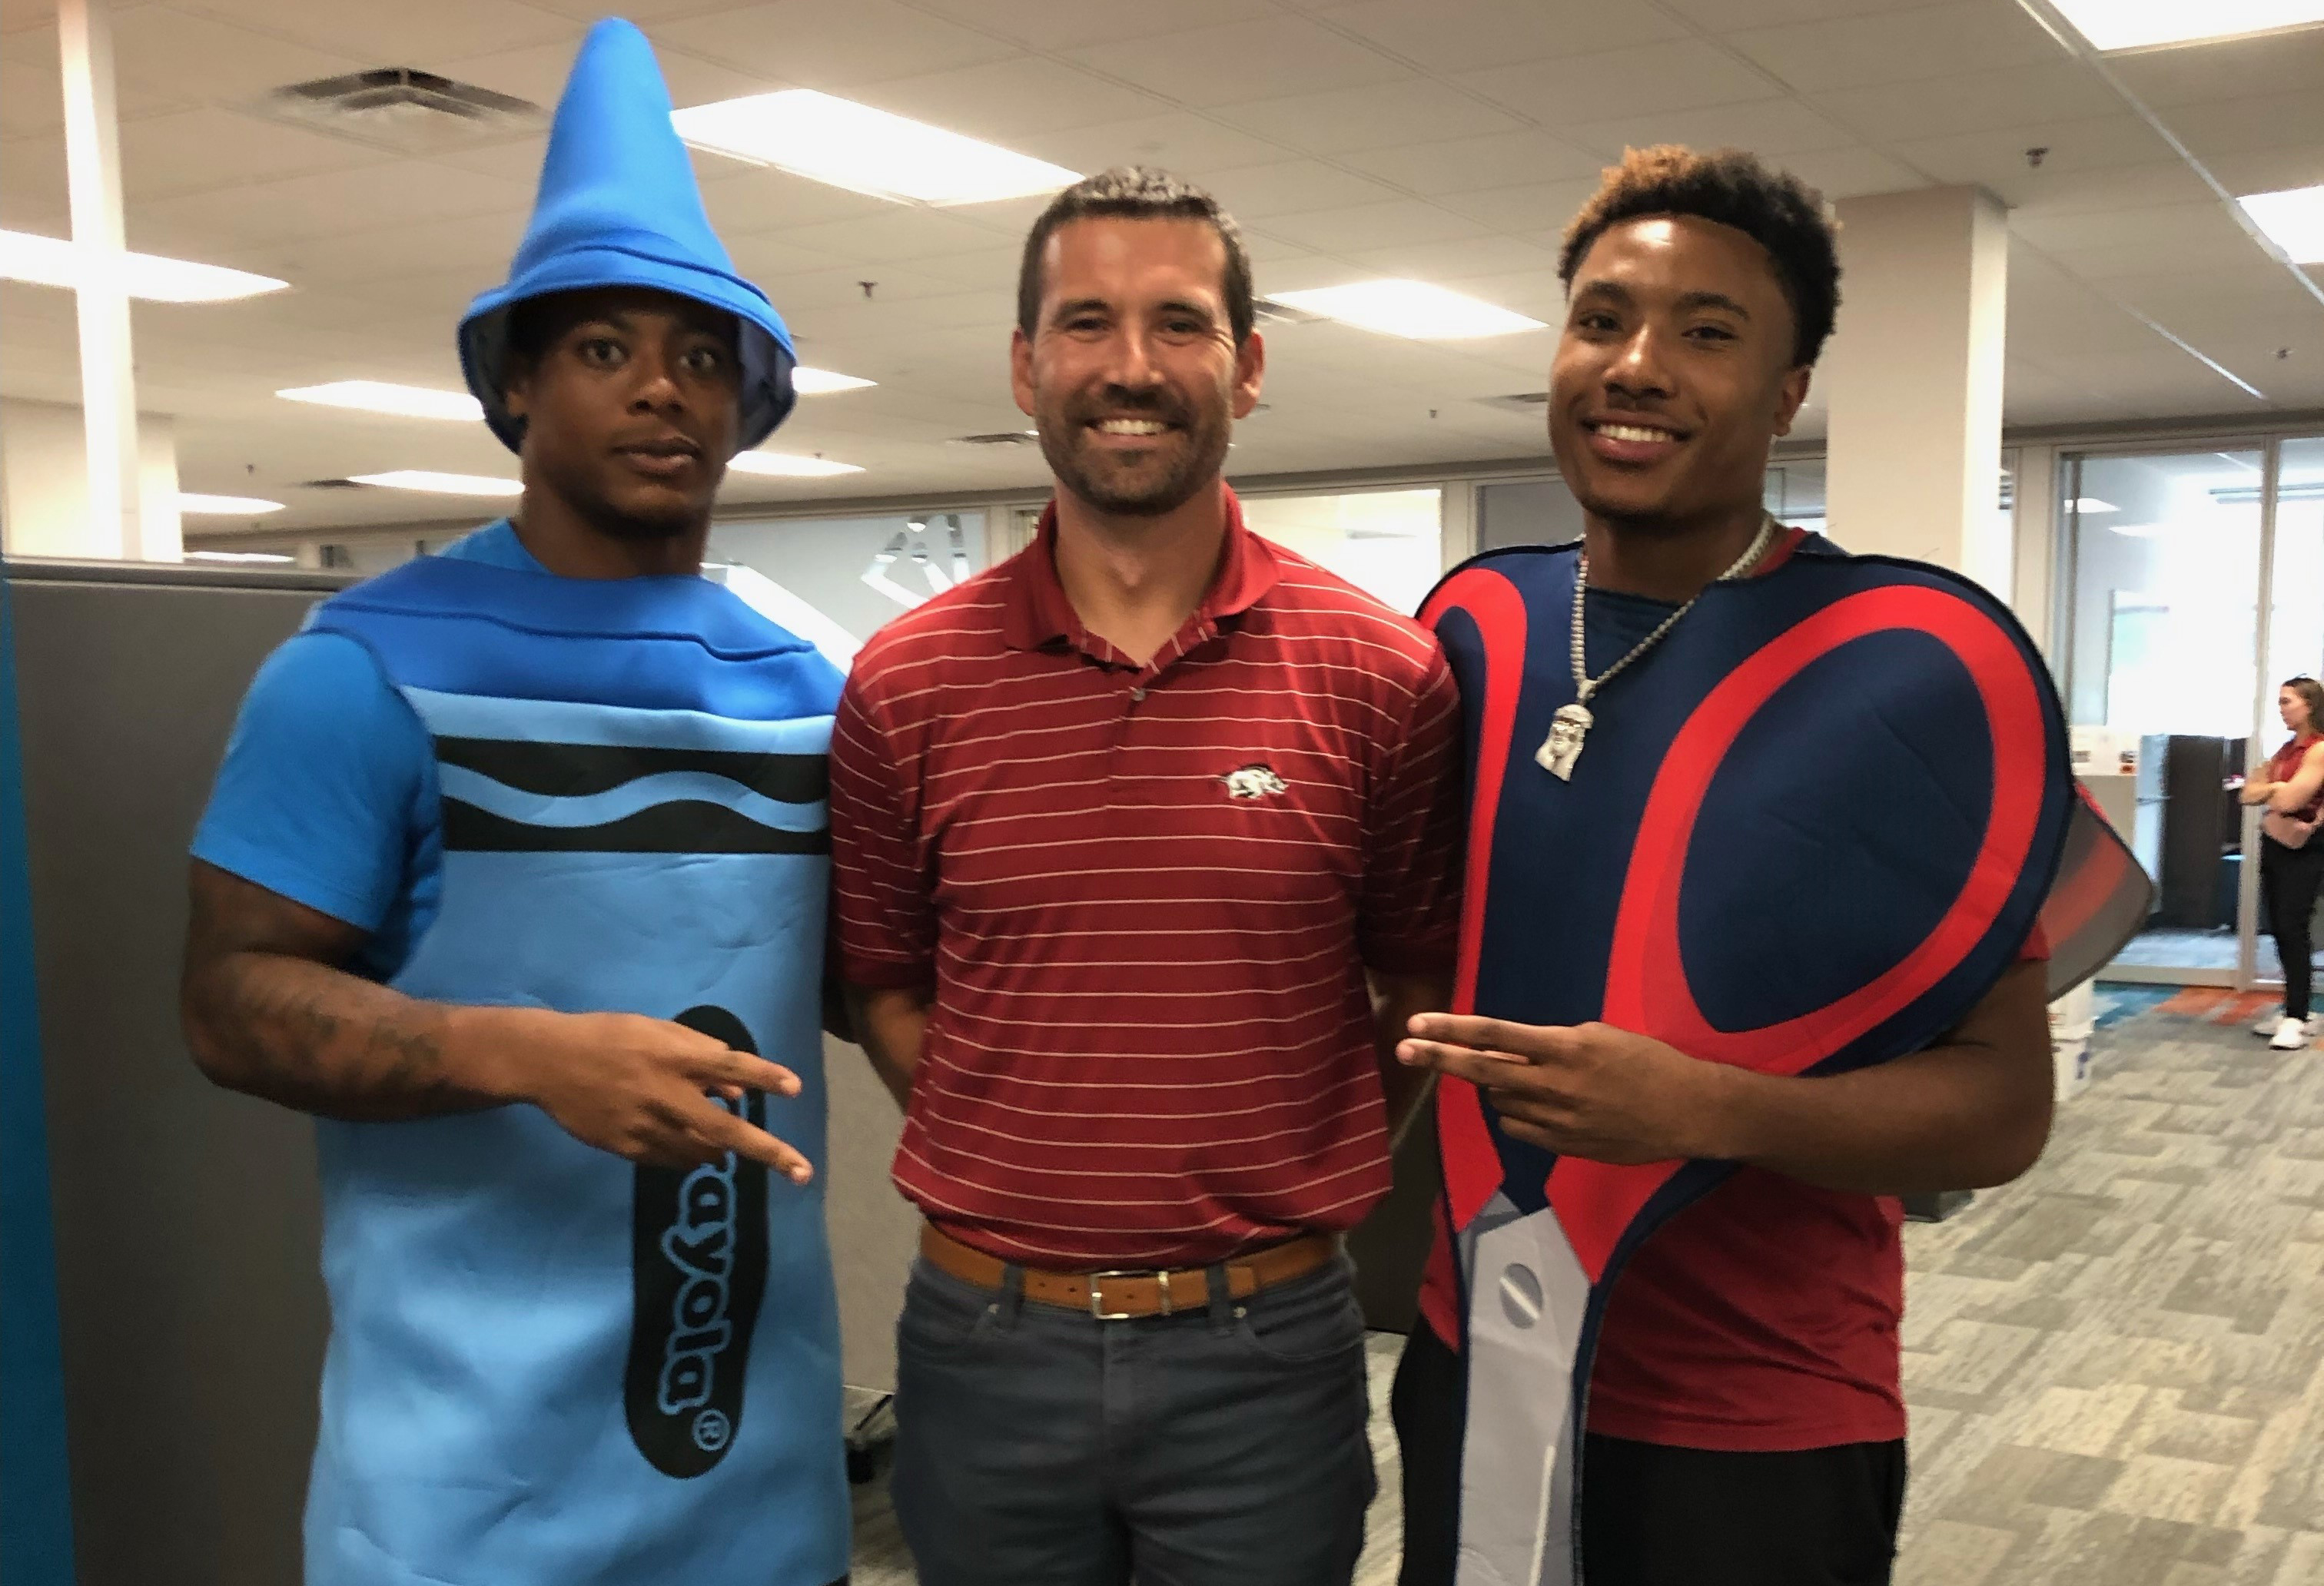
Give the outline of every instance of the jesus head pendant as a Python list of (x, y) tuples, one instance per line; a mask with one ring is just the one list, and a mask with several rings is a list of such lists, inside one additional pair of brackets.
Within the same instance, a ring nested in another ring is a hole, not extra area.
[(1536, 762), (1562, 780), (1570, 780), (1575, 764), (1583, 748), (1586, 734), (1594, 719), (1589, 709), (1578, 702), (1563, 705), (1554, 714), (1548, 735), (1536, 753)]

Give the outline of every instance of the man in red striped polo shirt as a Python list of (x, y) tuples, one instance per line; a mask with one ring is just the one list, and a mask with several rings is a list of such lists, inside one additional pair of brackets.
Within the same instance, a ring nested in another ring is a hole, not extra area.
[(1034, 226), (1025, 251), (1011, 370), (1019, 404), (1036, 419), (1056, 488), (1034, 547), (885, 628), (860, 655), (838, 713), (831, 773), (838, 944), (860, 1036), (907, 1112), (895, 1182), (928, 1218), (899, 1331), (895, 1508), (927, 1586), (1123, 1586), (1133, 1577), (1182, 1586), (1325, 1586), (1350, 1579), (1372, 1490), (1361, 1326), (1339, 1240), (1388, 1189), (1391, 1129), (1414, 1091), (1391, 1054), (1410, 1014), (1443, 1003), (1456, 931), (1456, 701), (1442, 655), (1425, 632), (1338, 578), (1249, 532), (1221, 475), (1231, 424), (1257, 402), (1263, 368), (1246, 257), (1232, 223), (1207, 195), (1160, 172), (1120, 169), (1066, 189)]

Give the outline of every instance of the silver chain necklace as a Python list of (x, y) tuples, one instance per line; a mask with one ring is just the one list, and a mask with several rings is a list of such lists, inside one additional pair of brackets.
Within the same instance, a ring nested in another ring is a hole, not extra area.
[[(1586, 675), (1584, 604), (1588, 584), (1587, 554), (1578, 558), (1571, 628), (1571, 664), (1577, 698), (1555, 711), (1550, 731), (1535, 757), (1537, 763), (1562, 780), (1570, 780), (1594, 718), (1588, 702), (1609, 681), (1659, 642), (1701, 598), (1701, 592), (1684, 603), (1603, 673), (1594, 679)], [(1729, 582), (1743, 574), (1765, 554), (1779, 525), (1769, 513), (1744, 553), (1712, 582)]]

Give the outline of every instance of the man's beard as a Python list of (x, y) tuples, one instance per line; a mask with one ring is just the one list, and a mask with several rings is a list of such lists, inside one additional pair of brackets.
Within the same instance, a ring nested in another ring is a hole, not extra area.
[[(1108, 387), (1093, 400), (1071, 401), (1038, 416), (1041, 449), (1061, 485), (1098, 511), (1118, 516), (1160, 517), (1190, 501), (1222, 469), (1228, 447), (1230, 425), (1223, 400), (1192, 411), (1166, 392), (1134, 395)], [(1108, 416), (1145, 416), (1177, 427), (1155, 438), (1157, 442), (1176, 447), (1176, 461), (1158, 467), (1150, 459), (1127, 464), (1084, 444), (1090, 420)]]

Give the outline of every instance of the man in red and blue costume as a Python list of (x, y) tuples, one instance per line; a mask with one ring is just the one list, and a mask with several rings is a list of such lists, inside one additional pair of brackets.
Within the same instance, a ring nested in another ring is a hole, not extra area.
[(1549, 392), (1551, 441), (1586, 520), (1581, 543), (1490, 552), (1449, 576), (1426, 606), (1463, 694), (1472, 803), (1456, 1010), (1416, 1018), (1398, 1056), (1439, 1073), (1440, 1230), (1394, 1400), (1406, 1460), (1407, 1586), (1852, 1586), (1888, 1580), (1904, 1482), (1899, 1195), (2005, 1183), (2035, 1161), (2051, 1123), (2047, 1000), (2098, 966), (2142, 915), (2143, 878), (2072, 788), (2061, 712), (2037, 651), (2001, 603), (1955, 573), (1893, 558), (1855, 556), (1766, 517), (1759, 497), (1769, 447), (1795, 417), (1839, 302), (1835, 235), (1817, 195), (1745, 155), (1665, 148), (1630, 153), (1570, 228), (1562, 266), (1571, 301)]

